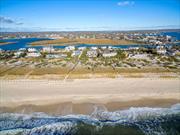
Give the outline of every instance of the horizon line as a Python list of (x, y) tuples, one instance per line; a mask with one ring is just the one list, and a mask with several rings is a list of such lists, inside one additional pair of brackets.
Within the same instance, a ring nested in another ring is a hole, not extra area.
[(36, 32), (34, 33), (39, 32), (43, 32), (41, 33), (46, 32), (121, 32), (136, 31), (156, 31), (161, 30), (159, 31), (164, 30), (179, 30), (180, 32), (180, 28), (166, 28), (162, 29), (161, 28), (157, 29), (136, 29), (122, 30), (73, 30), (75, 31), (71, 30), (64, 30), (60, 31), (62, 30), (53, 31), (49, 30), (45, 31), (0, 31), (2, 33), (31, 33)]

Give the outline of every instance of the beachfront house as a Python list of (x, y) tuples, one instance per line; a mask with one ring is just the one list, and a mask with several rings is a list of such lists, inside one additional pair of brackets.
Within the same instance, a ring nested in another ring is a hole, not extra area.
[(14, 53), (14, 58), (18, 58), (19, 57), (23, 54), (25, 53), (21, 51), (18, 51)]
[(66, 47), (65, 48), (66, 53), (67, 52), (75, 50), (75, 46), (68, 46)]
[(149, 55), (147, 54), (129, 54), (128, 58), (137, 59), (144, 59), (149, 60)]
[(158, 45), (162, 45), (162, 42), (160, 41), (156, 41), (155, 44)]
[(172, 37), (167, 35), (166, 34), (166, 39), (167, 41), (171, 41)]
[(42, 55), (38, 52), (31, 52), (27, 53), (26, 57), (40, 57)]
[(117, 52), (113, 51), (105, 50), (102, 55), (104, 57), (113, 57), (117, 55)]
[(91, 50), (87, 51), (87, 55), (86, 53), (87, 57), (93, 58), (91, 57), (97, 57), (98, 54), (96, 50)]
[(113, 50), (113, 47), (112, 46), (108, 46), (109, 51), (110, 50)]
[(82, 51), (78, 50), (77, 50), (73, 51), (74, 52), (70, 55), (73, 56), (71, 57), (78, 56), (80, 55)]
[(95, 47), (91, 47), (92, 50), (97, 50), (99, 48)]
[(169, 51), (166, 53), (170, 56), (175, 56), (176, 54), (176, 52), (174, 51)]
[(129, 47), (128, 50), (138, 50), (140, 48), (138, 47)]
[(37, 49), (33, 48), (28, 48), (28, 52), (37, 52)]
[(56, 58), (63, 58), (67, 57), (67, 54), (47, 54), (46, 57), (47, 59)]
[(82, 51), (86, 49), (86, 47), (77, 47), (79, 48), (77, 49)]
[(42, 51), (44, 52), (51, 53), (52, 53), (56, 50), (52, 47), (54, 46), (49, 46), (47, 47), (43, 47)]
[(28, 48), (28, 54), (27, 52), (26, 57), (40, 57), (41, 55), (40, 51), (39, 53), (38, 50), (35, 48)]
[(102, 46), (102, 47), (100, 48), (104, 50), (108, 48), (106, 46)]
[(20, 48), (18, 51), (14, 52), (14, 58), (24, 57), (26, 55), (25, 51), (26, 53), (26, 48)]
[(22, 52), (26, 51), (26, 48), (20, 48), (19, 51), (24, 51)]
[(156, 50), (158, 54), (166, 54), (167, 51), (165, 47), (161, 45), (162, 46), (158, 46), (157, 45)]

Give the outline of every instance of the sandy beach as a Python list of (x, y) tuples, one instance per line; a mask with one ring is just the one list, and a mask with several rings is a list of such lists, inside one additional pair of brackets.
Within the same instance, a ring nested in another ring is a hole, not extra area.
[(112, 111), (126, 108), (130, 107), (153, 106), (160, 107), (165, 106), (169, 106), (176, 103), (180, 102), (180, 84), (179, 79), (147, 78), (118, 78), (114, 79), (106, 78), (101, 78), (97, 79), (85, 79), (65, 80), (67, 81), (59, 80), (29, 80), (25, 79), (21, 80), (0, 80), (1, 98), (1, 104), (0, 104), (2, 112), (25, 112), (42, 111), (47, 113), (64, 114), (78, 113), (87, 114), (92, 112), (98, 107)]

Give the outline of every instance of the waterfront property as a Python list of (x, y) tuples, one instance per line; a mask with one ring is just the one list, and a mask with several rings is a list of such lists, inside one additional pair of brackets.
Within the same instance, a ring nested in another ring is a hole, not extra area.
[(52, 47), (54, 46), (50, 46), (46, 47), (43, 47), (42, 51), (48, 53), (52, 53), (56, 50)]
[(38, 52), (31, 52), (27, 53), (26, 57), (40, 57), (42, 55)]
[(67, 46), (66, 48), (65, 46), (65, 51), (67, 51), (67, 52), (75, 50), (75, 46)]
[(96, 50), (90, 49), (92, 50), (87, 51), (87, 56), (91, 58), (92, 57), (97, 57), (98, 54)]
[(77, 56), (78, 56), (83, 52), (79, 50), (74, 50), (76, 51), (73, 51), (71, 55), (72, 57)]
[(66, 58), (68, 56), (65, 54), (47, 54), (46, 57), (48, 59), (57, 58), (55, 59), (62, 58)]
[(165, 47), (161, 45), (162, 46), (157, 46), (156, 49), (158, 54), (166, 54), (167, 51)]
[(117, 55), (117, 52), (113, 51), (109, 51), (112, 49), (108, 50), (105, 50), (102, 55), (104, 57), (113, 57)]

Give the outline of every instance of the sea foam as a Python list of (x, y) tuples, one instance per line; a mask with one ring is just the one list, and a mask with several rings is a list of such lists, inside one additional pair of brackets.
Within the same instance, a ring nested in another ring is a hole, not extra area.
[(173, 134), (179, 133), (178, 129), (177, 129), (172, 126), (170, 130), (168, 126), (169, 123), (173, 124), (180, 124), (180, 104), (176, 104), (168, 108), (160, 108), (138, 107), (132, 107), (126, 110), (120, 110), (112, 112), (106, 111), (108, 110), (97, 109), (90, 115), (75, 115), (57, 116), (59, 115), (54, 116), (48, 115), (44, 113), (20, 114), (16, 113), (4, 113), (0, 114), (0, 134), (15, 134), (17, 133), (27, 135), (40, 135), (47, 134), (72, 135), (76, 133), (80, 124), (85, 126), (90, 124), (92, 127), (96, 127), (94, 132), (100, 131), (105, 126), (114, 126), (121, 125), (135, 127), (139, 128), (144, 134), (151, 135), (166, 135), (168, 131)]

